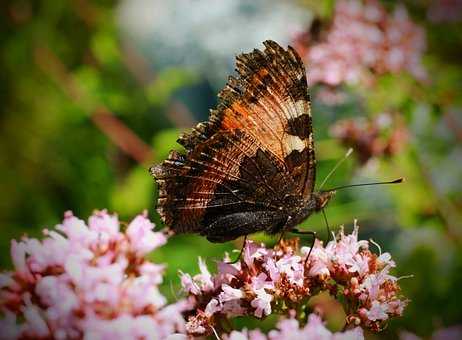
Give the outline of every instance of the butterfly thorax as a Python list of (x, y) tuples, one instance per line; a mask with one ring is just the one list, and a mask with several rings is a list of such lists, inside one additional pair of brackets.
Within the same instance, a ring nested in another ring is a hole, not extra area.
[(288, 219), (283, 229), (288, 231), (296, 226), (305, 220), (311, 215), (320, 211), (327, 205), (331, 198), (335, 195), (335, 191), (322, 191), (318, 192), (313, 192), (310, 196), (308, 200), (304, 200), (290, 210), (289, 213)]

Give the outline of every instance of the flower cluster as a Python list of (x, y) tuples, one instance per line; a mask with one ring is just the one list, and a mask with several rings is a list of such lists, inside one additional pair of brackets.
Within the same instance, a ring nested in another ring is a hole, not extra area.
[(421, 57), (425, 47), (424, 31), (409, 19), (406, 10), (403, 6), (397, 6), (392, 14), (388, 14), (384, 7), (376, 0), (368, 0), (363, 2), (359, 0), (341, 0), (336, 3), (334, 16), (326, 32), (315, 34), (303, 34), (294, 40), (296, 47), (304, 57), (309, 68), (308, 81), (312, 84), (324, 84), (330, 86), (336, 86), (346, 83), (356, 83), (360, 81), (370, 82), (373, 74), (396, 73), (406, 71), (418, 79), (425, 79), (425, 72), (421, 64)]
[(195, 335), (209, 334), (226, 326), (227, 318), (242, 315), (251, 315), (261, 319), (271, 313), (286, 314), (296, 311), (296, 318), (302, 323), (306, 322), (306, 313), (309, 298), (323, 291), (329, 292), (334, 297), (343, 301), (346, 314), (346, 323), (347, 327), (362, 326), (378, 332), (390, 317), (401, 315), (407, 301), (400, 299), (397, 278), (389, 274), (389, 270), (395, 265), (388, 253), (376, 255), (369, 251), (369, 241), (358, 241), (358, 230), (356, 226), (352, 234), (346, 235), (341, 231), (337, 239), (330, 241), (325, 247), (317, 240), (312, 250), (306, 246), (299, 249), (298, 239), (281, 241), (273, 250), (251, 241), (246, 242), (241, 259), (236, 263), (230, 263), (226, 255), (224, 262), (218, 262), (218, 273), (212, 276), (203, 261), (199, 261), (200, 273), (192, 277), (188, 274), (181, 274), (182, 285), (190, 301), (194, 306), (192, 312), (185, 314), (188, 319), (186, 326), (188, 333)]
[(87, 225), (69, 212), (65, 214), (64, 221), (52, 231), (45, 230), (44, 241), (25, 237), (20, 242), (12, 241), (11, 253), (15, 270), (0, 274), (0, 327), (3, 338), (54, 338), (58, 339), (87, 338), (162, 338), (172, 333), (184, 331), (184, 320), (181, 313), (185, 307), (185, 302), (181, 301), (175, 304), (166, 306), (166, 300), (157, 287), (162, 281), (164, 267), (145, 260), (145, 255), (166, 242), (165, 234), (153, 231), (154, 225), (147, 219), (146, 214), (137, 216), (122, 232), (118, 217), (103, 211), (98, 211), (90, 217)]
[(298, 320), (292, 318), (279, 321), (277, 325), (277, 329), (270, 331), (267, 336), (258, 330), (254, 330), (250, 331), (246, 330), (240, 331), (234, 331), (224, 338), (227, 340), (260, 340), (299, 339), (351, 340), (359, 340), (364, 339), (362, 328), (358, 327), (342, 332), (333, 333), (326, 328), (318, 315), (314, 314), (310, 314), (307, 323), (304, 327), (300, 327)]
[(388, 114), (382, 114), (373, 119), (367, 119), (362, 118), (356, 119), (347, 119), (336, 122), (331, 129), (331, 134), (341, 142), (344, 146), (353, 148), (358, 156), (360, 162), (364, 164), (372, 158), (383, 156), (391, 156), (399, 153), (406, 144), (408, 139), (408, 131), (401, 120)]

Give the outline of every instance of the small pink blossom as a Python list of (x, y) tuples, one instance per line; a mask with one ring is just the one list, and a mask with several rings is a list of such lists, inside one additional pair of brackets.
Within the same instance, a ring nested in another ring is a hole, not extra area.
[(117, 216), (108, 214), (107, 211), (96, 211), (93, 215), (89, 217), (88, 224), (89, 229), (98, 233), (102, 236), (106, 238), (113, 238), (111, 237), (117, 238), (119, 235), (119, 222)]
[(255, 308), (254, 315), (257, 317), (261, 318), (262, 316), (266, 316), (270, 314), (271, 312), (271, 303), (273, 299), (272, 295), (267, 293), (264, 288), (254, 290), (255, 294), (256, 292), (256, 298), (251, 301), (251, 306)]
[(150, 252), (154, 249), (166, 243), (166, 236), (161, 233), (157, 233), (153, 232), (154, 224), (147, 219), (145, 215), (139, 215), (130, 223), (126, 231), (126, 233), (130, 241), (132, 248), (141, 256), (145, 255)]
[(391, 255), (388, 252), (381, 254), (377, 259), (377, 261), (383, 266), (395, 267), (396, 266), (395, 262), (391, 259)]
[(251, 278), (251, 287), (254, 291), (262, 289), (273, 289), (275, 284), (271, 281), (266, 280), (269, 278), (266, 273), (261, 273)]
[(223, 292), (219, 294), (219, 300), (222, 302), (226, 302), (234, 300), (243, 298), (244, 294), (242, 290), (233, 288), (227, 284), (222, 284), (221, 288)]
[(245, 264), (250, 268), (252, 268), (255, 259), (259, 259), (266, 255), (266, 249), (259, 247), (257, 246), (259, 245), (250, 244), (249, 247), (244, 248), (244, 253), (243, 255)]
[(388, 309), (388, 304), (382, 303), (376, 300), (374, 300), (370, 309), (365, 312), (366, 317), (372, 321), (380, 320), (384, 320), (388, 319), (388, 313), (387, 315)]
[(208, 270), (206, 265), (202, 258), (199, 257), (199, 262), (200, 274), (198, 274), (194, 276), (194, 280), (198, 283), (202, 290), (207, 291), (213, 290), (214, 288), (214, 283), (212, 280), (212, 276)]
[(183, 288), (183, 290), (187, 293), (195, 295), (199, 295), (201, 293), (201, 289), (199, 286), (192, 278), (189, 274), (180, 272), (181, 278), (181, 284)]
[(217, 299), (212, 299), (207, 305), (204, 312), (205, 312), (205, 315), (210, 316), (211, 316), (216, 313), (221, 311), (222, 309), (220, 303)]
[(33, 280), (32, 275), (26, 263), (26, 244), (22, 242), (18, 243), (17, 241), (13, 240), (11, 242), (11, 255), (13, 263), (15, 269), (17, 274), (21, 276), (24, 280), (31, 281)]

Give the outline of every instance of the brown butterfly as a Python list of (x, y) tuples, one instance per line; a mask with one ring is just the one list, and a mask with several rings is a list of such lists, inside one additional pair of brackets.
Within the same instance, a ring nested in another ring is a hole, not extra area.
[(223, 242), (260, 231), (273, 234), (289, 231), (312, 214), (321, 210), (334, 194), (335, 190), (314, 192), (316, 166), (309, 96), (304, 65), (296, 51), (289, 46), (286, 51), (275, 42), (269, 40), (264, 42), (265, 51), (255, 49), (252, 53), (238, 55), (236, 65), (237, 77), (230, 76), (225, 88), (219, 93), (219, 103), (216, 110), (212, 110), (208, 121), (199, 124), (190, 132), (181, 136), (177, 141), (186, 148), (186, 155), (172, 150), (163, 164), (150, 168), (159, 186), (158, 211), (165, 225), (177, 233), (197, 233), (206, 237), (210, 242)]

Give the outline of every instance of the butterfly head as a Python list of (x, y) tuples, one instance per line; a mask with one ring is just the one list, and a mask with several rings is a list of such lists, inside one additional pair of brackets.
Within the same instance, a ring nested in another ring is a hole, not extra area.
[(313, 194), (314, 195), (315, 203), (315, 210), (318, 211), (322, 210), (328, 203), (333, 196), (335, 195), (336, 191), (334, 190), (330, 190), (328, 191), (320, 191)]

